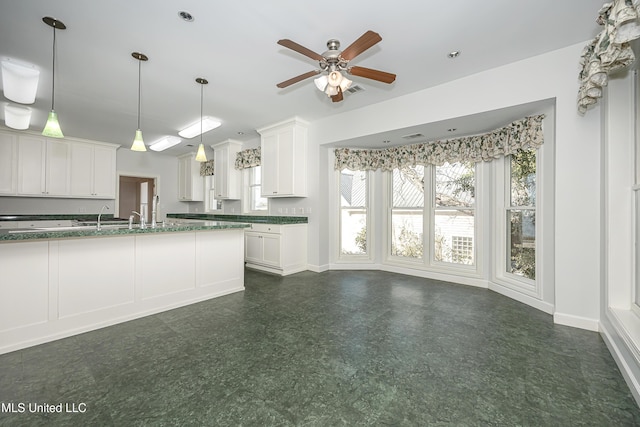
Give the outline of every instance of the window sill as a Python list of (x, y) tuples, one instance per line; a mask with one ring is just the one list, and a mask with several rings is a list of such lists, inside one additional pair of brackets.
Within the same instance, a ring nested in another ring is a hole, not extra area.
[(636, 313), (631, 310), (628, 310), (609, 308), (608, 311), (611, 316), (612, 324), (624, 342), (629, 351), (633, 356), (637, 364), (640, 365), (640, 318)]

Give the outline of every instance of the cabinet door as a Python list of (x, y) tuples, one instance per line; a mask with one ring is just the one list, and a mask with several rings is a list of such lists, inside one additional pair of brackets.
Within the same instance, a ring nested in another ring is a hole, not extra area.
[(115, 198), (116, 177), (115, 173), (116, 167), (116, 153), (114, 149), (100, 146), (95, 146), (93, 149), (93, 190), (92, 194), (94, 197), (111, 198)]
[(281, 236), (278, 234), (263, 234), (262, 237), (263, 255), (263, 259), (264, 263), (276, 267), (281, 267), (281, 259), (280, 244)]
[(17, 136), (15, 135), (0, 133), (0, 194), (7, 195), (12, 195), (16, 193), (17, 187)]
[(270, 197), (278, 194), (279, 169), (278, 148), (278, 135), (274, 132), (273, 134), (262, 136), (261, 153), (261, 189), (263, 197)]
[(93, 147), (87, 144), (73, 144), (71, 148), (70, 173), (71, 175), (70, 179), (71, 195), (81, 197), (90, 197), (93, 192), (92, 173), (93, 169), (92, 165), (93, 159)]
[(294, 163), (294, 154), (296, 150), (294, 146), (294, 129), (285, 129), (278, 133), (277, 153), (278, 159), (278, 170), (277, 191), (278, 195), (294, 195), (294, 169), (296, 166)]
[(46, 163), (45, 167), (46, 173), (45, 177), (46, 187), (46, 196), (68, 196), (70, 193), (70, 183), (69, 179), (70, 173), (70, 144), (65, 141), (47, 140), (46, 147)]
[(28, 195), (41, 196), (45, 195), (46, 190), (45, 181), (46, 176), (45, 171), (46, 147), (46, 139), (42, 138), (24, 135), (19, 137), (18, 152), (18, 185), (17, 190), (19, 194)]
[(216, 199), (225, 199), (229, 197), (228, 172), (228, 162), (229, 148), (227, 147), (217, 146), (214, 150), (214, 183)]
[(188, 190), (187, 186), (188, 184), (187, 173), (188, 169), (187, 165), (188, 159), (186, 158), (178, 158), (178, 200), (185, 200)]
[(250, 262), (258, 263), (262, 263), (263, 257), (262, 235), (257, 233), (245, 232), (245, 261)]

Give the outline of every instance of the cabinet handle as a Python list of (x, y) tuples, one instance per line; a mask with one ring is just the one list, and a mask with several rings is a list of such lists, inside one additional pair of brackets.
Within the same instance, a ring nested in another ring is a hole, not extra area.
[(277, 191), (274, 191), (273, 194), (277, 194)]

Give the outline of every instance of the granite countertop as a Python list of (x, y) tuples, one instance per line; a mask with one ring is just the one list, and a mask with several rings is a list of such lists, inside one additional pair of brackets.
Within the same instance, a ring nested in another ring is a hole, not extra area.
[(308, 218), (300, 216), (273, 216), (267, 215), (263, 216), (251, 215), (239, 215), (217, 214), (196, 214), (190, 213), (186, 214), (172, 213), (165, 215), (169, 218), (184, 219), (199, 219), (204, 220), (227, 221), (249, 223), (283, 224), (295, 224), (308, 223)]
[[(0, 214), (0, 221), (19, 221), (64, 220), (75, 220), (80, 222), (87, 221), (96, 221), (98, 214), (94, 214)], [(113, 214), (108, 214), (104, 213), (101, 217), (103, 221), (114, 221)]]
[(203, 221), (201, 222), (176, 224), (160, 225), (155, 228), (148, 227), (143, 229), (135, 227), (131, 230), (126, 226), (120, 226), (106, 225), (98, 232), (94, 226), (58, 227), (54, 227), (27, 229), (14, 229), (0, 230), (0, 242), (6, 242), (45, 239), (59, 239), (115, 236), (133, 234), (180, 232), (204, 230), (242, 229), (249, 227), (248, 223), (233, 222), (225, 221)]

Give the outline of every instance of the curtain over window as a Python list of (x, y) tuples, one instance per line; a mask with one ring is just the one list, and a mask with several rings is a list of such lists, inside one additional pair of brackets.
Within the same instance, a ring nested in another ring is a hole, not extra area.
[(237, 153), (235, 164), (235, 169), (240, 170), (260, 166), (261, 164), (261, 150), (259, 146), (258, 148), (248, 149), (243, 150)]
[(544, 140), (542, 128), (542, 121), (545, 115), (536, 115), (517, 120), (508, 125), (485, 134), (467, 137), (380, 149), (358, 149), (340, 148), (335, 150), (335, 169), (366, 170), (372, 170), (381, 169), (385, 171), (391, 171), (395, 169), (420, 165), (442, 165), (446, 163), (490, 161), (513, 153), (521, 149), (537, 148), (542, 145)]
[(214, 159), (203, 162), (200, 163), (200, 176), (213, 176), (214, 174)]

